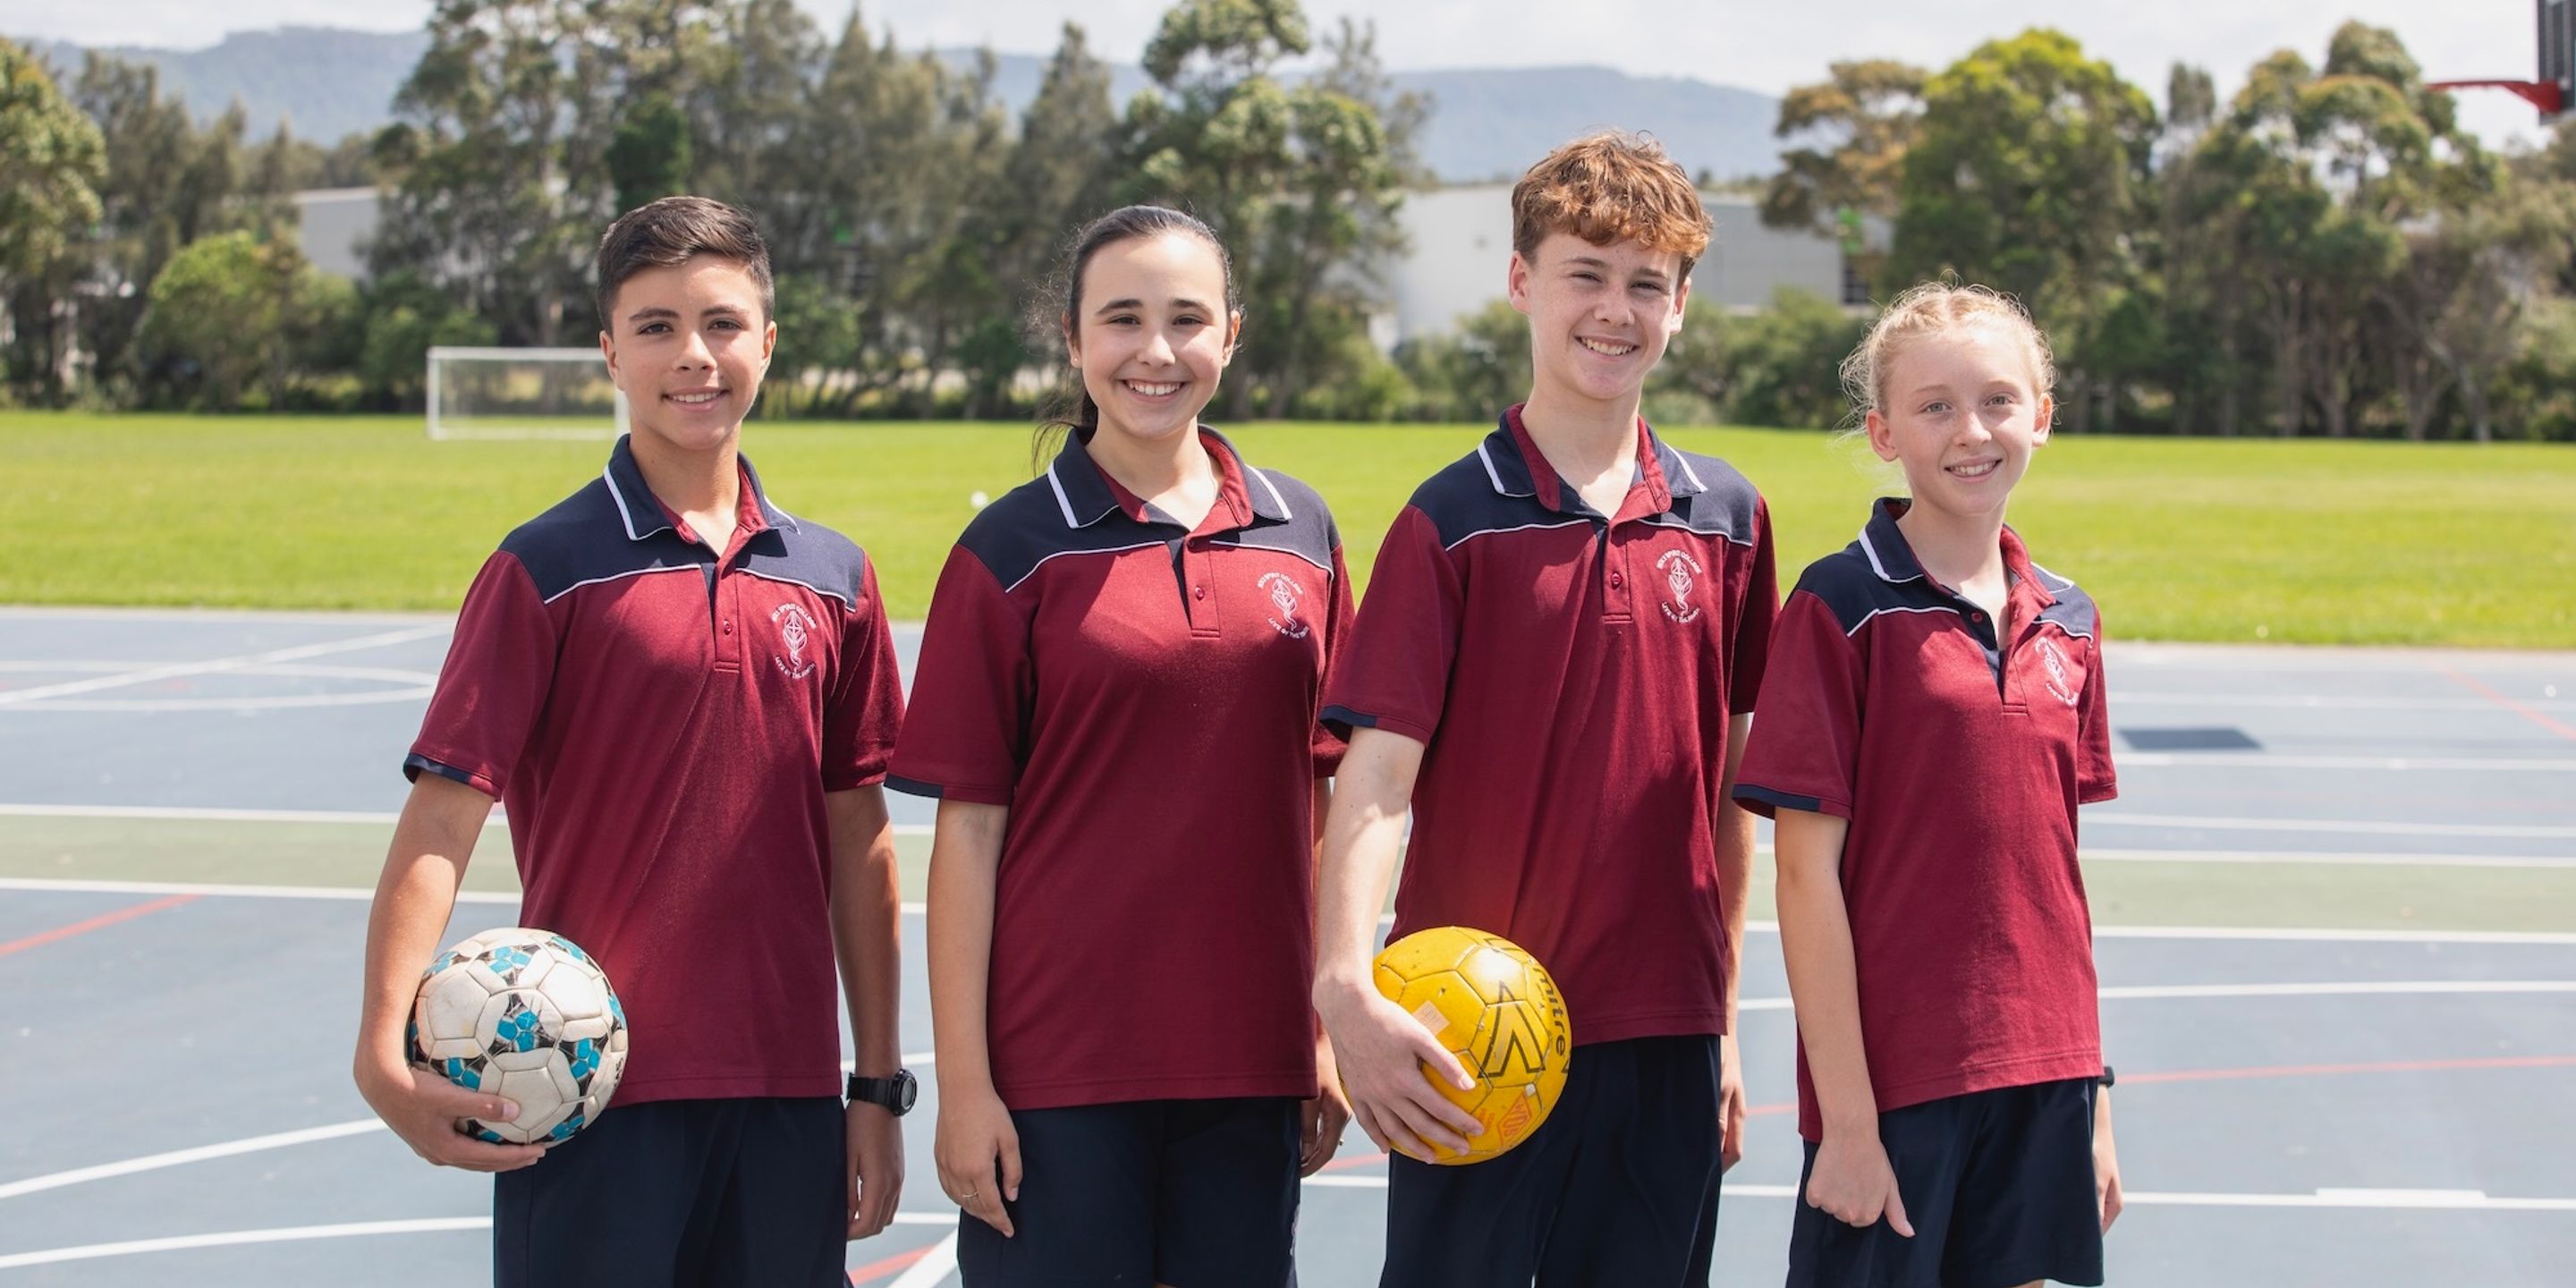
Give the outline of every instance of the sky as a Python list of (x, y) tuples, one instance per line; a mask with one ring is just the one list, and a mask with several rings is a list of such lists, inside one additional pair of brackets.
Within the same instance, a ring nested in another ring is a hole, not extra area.
[[(1889, 56), (1937, 68), (1986, 40), (2034, 25), (2056, 25), (2162, 102), (2167, 71), (2176, 60), (2201, 65), (2230, 93), (2252, 63), (2283, 46), (2321, 63), (2332, 30), (2349, 17), (2394, 29), (2432, 79), (2529, 78), (2535, 71), (2535, 21), (2532, 0), (2165, 0), (2158, 4), (2074, 5), (2037, 0), (1848, 0), (1825, 11), (1767, 0), (1585, 0), (1307, 0), (1307, 14), (1319, 31), (1344, 16), (1375, 22), (1383, 61), (1397, 69), (1601, 64), (1643, 75), (1686, 76), (1775, 94), (1822, 77), (1829, 61)], [(229, 32), (293, 24), (389, 30), (418, 26), (430, 0), (127, 0), (0, 0), (0, 34), (191, 49), (215, 43)], [(1117, 62), (1137, 60), (1168, 0), (867, 0), (865, 19), (906, 46), (983, 44), (1004, 52), (1047, 53), (1068, 17), (1084, 25), (1094, 51)], [(2463, 94), (2462, 120), (2492, 144), (2541, 136), (2531, 108), (2499, 90)], [(832, 31), (846, 20), (851, 0), (798, 0)]]

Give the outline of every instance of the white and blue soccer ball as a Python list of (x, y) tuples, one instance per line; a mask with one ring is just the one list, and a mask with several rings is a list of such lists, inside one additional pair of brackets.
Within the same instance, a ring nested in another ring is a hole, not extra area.
[(570, 940), (547, 930), (515, 927), (486, 931), (456, 944), (440, 955), (422, 977), (409, 1030), (413, 1059), (461, 1087), (506, 1097), (519, 1105), (519, 1117), (506, 1122), (467, 1120), (460, 1129), (494, 1144), (552, 1144), (567, 1140), (607, 1107), (622, 1074), (629, 1046), (624, 1013), (605, 974), (594, 960)]

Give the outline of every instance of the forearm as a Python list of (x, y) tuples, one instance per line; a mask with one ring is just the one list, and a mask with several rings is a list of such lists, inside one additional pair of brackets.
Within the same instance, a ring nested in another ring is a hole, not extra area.
[(1359, 730), (1341, 766), (1323, 835), (1318, 880), (1316, 994), (1320, 1005), (1340, 991), (1373, 989), (1369, 974), (1377, 933), (1378, 917), (1401, 845), (1406, 814), (1423, 747), (1412, 739), (1375, 730)]
[(988, 1037), (988, 994), (999, 859), (1006, 831), (1007, 807), (945, 801), (940, 804), (929, 876), (927, 943), (938, 1079), (943, 1089), (991, 1089)]
[(364, 957), (364, 978), (355, 1070), (360, 1080), (399, 1073), (409, 1062), (403, 1036), (422, 970), (436, 954), (472, 851), (491, 808), (491, 798), (446, 779), (425, 774), (415, 785), (400, 814), (370, 910)]
[(834, 944), (854, 1038), (854, 1069), (860, 1076), (889, 1077), (899, 1064), (900, 950), (899, 897), (895, 845), (881, 786), (869, 786), (826, 794), (833, 873), (830, 907)]
[(1734, 802), (1732, 793), (1750, 730), (1751, 715), (1737, 715), (1730, 721), (1729, 744), (1724, 766), (1719, 808), (1714, 820), (1716, 872), (1725, 937), (1724, 1011), (1727, 1034), (1737, 1032), (1744, 940), (1748, 915), (1748, 899), (1753, 877), (1756, 826), (1754, 816)]
[(1778, 872), (1778, 913), (1786, 965), (1801, 1040), (1827, 1133), (1864, 1129), (1875, 1135), (1877, 1110), (1868, 1072), (1859, 1010), (1853, 942), (1839, 878), (1840, 853), (1848, 825), (1844, 819), (1785, 808), (1779, 812), (1775, 843)]

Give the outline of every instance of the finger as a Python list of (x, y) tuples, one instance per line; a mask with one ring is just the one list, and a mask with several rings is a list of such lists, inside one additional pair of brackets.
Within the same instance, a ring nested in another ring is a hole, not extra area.
[(1015, 1132), (1005, 1133), (1002, 1143), (1000, 1183), (1003, 1197), (1015, 1202), (1019, 1197), (1022, 1174), (1022, 1161), (1019, 1143)]
[(1461, 1091), (1473, 1090), (1476, 1084), (1474, 1078), (1452, 1052), (1443, 1047), (1426, 1032), (1417, 1030), (1413, 1043), (1417, 1056), (1427, 1068), (1428, 1075), (1435, 1080), (1444, 1080), (1452, 1087)]
[(1886, 1197), (1885, 1214), (1890, 1227), (1901, 1236), (1912, 1238), (1915, 1232), (1907, 1218), (1899, 1190), (1891, 1178)]
[[(1399, 1102), (1397, 1116), (1404, 1130), (1423, 1144), (1461, 1155), (1469, 1151), (1468, 1138), (1444, 1125), (1445, 1115), (1439, 1115), (1418, 1102)], [(1436, 1103), (1446, 1106), (1447, 1102), (1441, 1101)]]
[(2106, 1235), (2124, 1208), (2124, 1204), (2118, 1179), (2114, 1177), (2109, 1183), (2102, 1197), (2101, 1227)]
[(1354, 1102), (1353, 1121), (1359, 1125), (1364, 1135), (1380, 1153), (1392, 1152), (1388, 1142), (1388, 1135), (1380, 1126), (1374, 1110), (1365, 1102)]
[(501, 1145), (450, 1132), (433, 1147), (420, 1152), (433, 1163), (468, 1170), (493, 1173), (516, 1170), (532, 1165), (544, 1158), (545, 1148), (534, 1145)]
[(970, 1177), (970, 1197), (964, 1201), (965, 1210), (990, 1226), (1007, 1238), (1015, 1234), (1003, 1200), (1003, 1190), (996, 1167), (989, 1161), (979, 1173)]

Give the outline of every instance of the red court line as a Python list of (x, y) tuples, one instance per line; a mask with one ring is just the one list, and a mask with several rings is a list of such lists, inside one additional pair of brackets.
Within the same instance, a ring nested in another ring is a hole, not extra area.
[(2484, 683), (2455, 669), (2442, 668), (2445, 675), (2495, 704), (2513, 712), (2567, 739), (2576, 740), (2576, 728), (2559, 721), (2548, 715), (2517, 702)]
[(849, 1271), (847, 1278), (853, 1288), (907, 1268), (927, 1255), (935, 1248), (934, 1245), (895, 1255)]
[(141, 904), (131, 906), (85, 920), (0, 945), (0, 958), (90, 931), (137, 918), (193, 901), (201, 896), (194, 894), (176, 894)]

